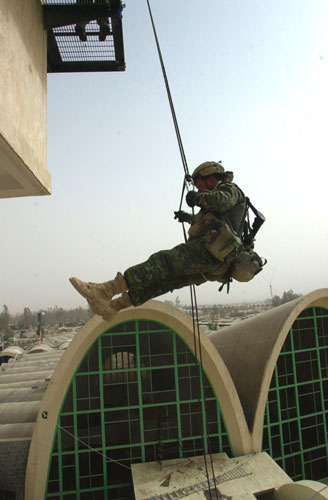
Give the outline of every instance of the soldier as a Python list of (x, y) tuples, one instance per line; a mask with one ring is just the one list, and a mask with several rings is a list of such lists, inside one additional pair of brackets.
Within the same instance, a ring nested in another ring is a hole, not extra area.
[[(119, 310), (132, 306), (138, 306), (150, 299), (189, 285), (199, 285), (207, 281), (227, 282), (229, 278), (229, 269), (236, 256), (236, 249), (242, 245), (241, 239), (246, 211), (246, 198), (242, 191), (233, 181), (233, 172), (225, 172), (221, 162), (204, 162), (193, 171), (192, 178), (197, 191), (189, 191), (185, 199), (189, 207), (199, 206), (201, 210), (195, 215), (181, 211), (175, 212), (175, 220), (190, 223), (188, 242), (180, 244), (169, 250), (163, 250), (151, 255), (147, 261), (129, 268), (122, 274), (118, 272), (114, 280), (99, 284), (84, 282), (76, 278), (70, 278), (71, 283), (82, 296), (86, 298), (91, 309), (108, 321), (112, 320)], [(119, 294), (118, 298), (112, 298)]]
[[(99, 26), (99, 41), (105, 41), (107, 36), (110, 34), (110, 27), (108, 18), (98, 18), (97, 22)], [(75, 32), (78, 36), (81, 41), (87, 41), (86, 26), (89, 22), (81, 22), (76, 24), (75, 28)], [(87, 5), (97, 3), (100, 5), (104, 4), (105, 5), (109, 3), (107, 0), (96, 0), (96, 2), (93, 0), (77, 0), (75, 4), (79, 5), (83, 4)]]

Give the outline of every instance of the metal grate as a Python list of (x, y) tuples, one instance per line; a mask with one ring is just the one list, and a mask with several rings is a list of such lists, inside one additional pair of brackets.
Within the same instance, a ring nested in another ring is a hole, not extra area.
[(328, 408), (328, 313), (327, 309), (315, 307), (304, 310), (294, 323), (287, 337), (277, 363), (271, 383), (266, 409), (263, 440), (263, 449), (268, 452), (283, 469), (295, 480), (307, 479), (322, 480), (328, 477), (328, 439), (327, 430)]
[[(109, 4), (102, 0), (89, 0), (77, 2), (72, 0), (44, 0), (43, 5), (43, 18), (44, 26), (47, 30), (48, 46), (48, 72), (72, 72), (95, 71), (125, 71), (122, 24), (122, 5), (120, 0), (113, 0)], [(87, 8), (88, 18), (93, 17), (85, 26), (87, 41), (81, 41), (74, 28), (78, 22), (73, 23), (73, 19), (77, 19)], [(104, 41), (99, 40), (100, 27), (96, 19), (100, 16), (99, 21), (104, 20), (109, 24), (110, 32)], [(96, 14), (96, 8), (106, 8), (106, 18)]]
[[(198, 383), (201, 370), (192, 353), (176, 332), (159, 323), (145, 320), (136, 320), (121, 324), (103, 333), (89, 350), (72, 380), (60, 413), (49, 468), (46, 499), (63, 498), (124, 500), (133, 499), (134, 495), (130, 465), (136, 463), (197, 456), (207, 453), (227, 452), (231, 456), (231, 449), (220, 407), (206, 376), (202, 374), (203, 384)], [(204, 431), (207, 425), (208, 439)]]
[[(75, 0), (41, 0), (41, 2), (45, 5), (76, 5), (78, 2)], [(101, 4), (104, 3), (100, 0), (82, 0), (81, 4)]]
[(52, 30), (57, 43), (62, 62), (81, 62), (104, 61), (111, 61), (115, 62), (115, 49), (113, 35), (109, 35), (104, 42), (98, 42), (99, 27), (96, 21), (91, 21), (85, 28), (88, 40), (85, 42), (81, 42), (75, 32), (75, 25), (56, 28)]

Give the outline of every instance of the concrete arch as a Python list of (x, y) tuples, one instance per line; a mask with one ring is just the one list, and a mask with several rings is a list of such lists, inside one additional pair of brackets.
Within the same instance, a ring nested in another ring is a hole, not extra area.
[(34, 346), (30, 349), (29, 354), (37, 354), (41, 353), (52, 352), (54, 348), (49, 345), (44, 343), (41, 344), (38, 344)]
[[(194, 353), (193, 325), (190, 318), (178, 310), (168, 305), (158, 301), (149, 301), (142, 306), (121, 311), (111, 323), (107, 323), (98, 316), (94, 316), (79, 332), (75, 337), (59, 362), (50, 382), (41, 406), (36, 422), (31, 444), (27, 467), (25, 495), (26, 500), (38, 500), (43, 498), (47, 476), (48, 463), (51, 452), (53, 438), (61, 405), (71, 380), (81, 360), (92, 344), (104, 331), (118, 323), (138, 319), (144, 319), (159, 322), (167, 326), (179, 334)], [(203, 367), (206, 367), (206, 373), (220, 404), (221, 409), (224, 416), (233, 451), (237, 455), (241, 455), (251, 452), (251, 440), (242, 407), (233, 382), (226, 367), (219, 354), (202, 330), (201, 332), (202, 356)]]
[(71, 341), (71, 339), (69, 340), (67, 340), (61, 343), (58, 347), (58, 349), (62, 350), (66, 350), (68, 347)]
[(17, 346), (9, 346), (4, 349), (4, 350), (0, 352), (0, 369), (2, 370), (6, 368), (10, 362), (14, 361), (15, 358), (23, 354), (25, 352), (24, 351), (21, 347)]
[(270, 310), (263, 314), (236, 324), (219, 332), (213, 333), (209, 337), (225, 362), (235, 385), (245, 413), (250, 432), (252, 432), (253, 452), (261, 451), (264, 413), (272, 376), (281, 350), (291, 327), (296, 319), (303, 310), (311, 306), (328, 308), (328, 289), (319, 289), (297, 299)]
[(7, 347), (2, 351), (0, 353), (0, 357), (5, 356), (7, 356), (13, 358), (18, 355), (20, 355), (24, 353), (24, 349), (23, 349), (19, 346), (12, 345)]
[(313, 499), (318, 500), (324, 500), (328, 498), (328, 489), (324, 484), (319, 482), (306, 480), (302, 480), (294, 483), (289, 483), (279, 487), (275, 493), (275, 500), (309, 500)]

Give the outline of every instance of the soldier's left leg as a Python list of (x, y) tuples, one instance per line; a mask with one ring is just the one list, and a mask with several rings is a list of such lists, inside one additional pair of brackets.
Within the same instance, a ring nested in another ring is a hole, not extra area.
[(150, 299), (171, 291), (193, 284), (199, 285), (207, 281), (206, 273), (214, 274), (223, 273), (227, 270), (228, 266), (227, 264), (220, 262), (207, 251), (202, 240), (193, 240), (175, 247), (169, 250), (160, 251), (150, 256), (147, 261), (126, 270), (124, 276), (128, 286), (130, 299), (133, 305), (139, 305)]
[[(194, 284), (198, 285), (208, 280), (213, 280), (217, 276), (224, 275), (228, 269), (229, 263), (221, 263), (207, 251), (202, 240), (193, 240), (193, 241), (178, 245), (170, 250), (164, 250), (151, 255), (147, 261), (126, 270), (123, 277), (119, 278), (119, 282), (124, 285), (119, 291), (123, 293), (119, 298), (111, 300), (113, 293), (107, 293), (107, 288), (113, 289), (113, 282), (99, 284), (82, 282), (76, 278), (69, 279), (73, 285), (87, 300), (92, 310), (97, 314), (103, 315), (104, 319), (110, 320), (120, 310), (132, 305), (136, 306), (142, 304), (148, 300), (173, 290)], [(114, 281), (116, 286), (117, 277)]]

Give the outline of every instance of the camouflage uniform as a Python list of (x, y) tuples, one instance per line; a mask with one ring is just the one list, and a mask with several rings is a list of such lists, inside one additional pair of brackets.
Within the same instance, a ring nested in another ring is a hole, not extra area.
[(241, 235), (245, 215), (246, 205), (244, 194), (236, 184), (229, 182), (219, 182), (212, 191), (198, 193), (196, 204), (202, 208), (195, 216), (190, 215), (190, 221), (189, 238), (187, 242), (176, 246), (169, 250), (160, 251), (150, 256), (147, 261), (138, 265), (131, 267), (125, 271), (124, 276), (128, 286), (130, 299), (134, 306), (139, 305), (150, 299), (182, 287), (194, 284), (199, 285), (207, 281), (221, 281), (228, 270), (232, 259), (230, 255), (223, 262), (216, 259), (205, 247), (206, 236), (213, 227), (213, 219), (211, 222), (211, 214), (228, 224), (237, 234)]

